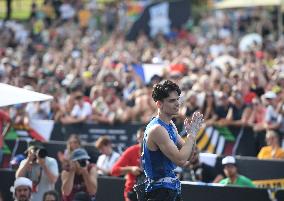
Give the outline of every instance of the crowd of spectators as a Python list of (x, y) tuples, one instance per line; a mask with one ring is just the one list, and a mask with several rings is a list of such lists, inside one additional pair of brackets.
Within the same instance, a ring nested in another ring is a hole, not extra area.
[[(89, 122), (113, 124), (131, 122), (147, 123), (155, 113), (155, 106), (151, 96), (152, 86), (163, 79), (173, 80), (181, 87), (182, 93), (180, 99), (181, 109), (176, 121), (183, 122), (184, 118), (189, 117), (196, 111), (203, 113), (206, 125), (223, 126), (251, 127), (255, 132), (267, 131), (267, 148), (259, 154), (259, 158), (283, 158), (283, 152), (280, 148), (284, 131), (284, 58), (284, 37), (277, 37), (273, 14), (262, 8), (235, 11), (229, 14), (222, 11), (209, 11), (202, 14), (196, 27), (184, 27), (180, 29), (173, 29), (169, 35), (158, 34), (155, 38), (148, 38), (145, 33), (140, 33), (136, 41), (127, 41), (124, 36), (127, 25), (126, 7), (123, 3), (117, 5), (111, 4), (102, 9), (97, 4), (85, 4), (81, 1), (64, 1), (60, 6), (47, 0), (40, 6), (33, 4), (29, 22), (2, 21), (0, 25), (0, 81), (6, 83), (31, 90), (53, 95), (54, 101), (22, 104), (2, 109), (8, 113), (14, 124), (28, 124), (31, 119), (49, 119), (65, 124)], [(159, 64), (166, 66), (161, 74), (153, 76), (150, 82), (146, 82), (136, 73), (135, 68), (146, 63)], [(69, 160), (73, 151), (81, 147), (80, 139), (73, 136), (69, 139), (67, 150), (59, 156), (61, 161)], [(251, 32), (258, 33), (262, 38), (262, 43), (253, 41), (243, 49), (238, 48), (242, 37)], [(113, 151), (110, 142), (105, 138), (96, 144), (106, 159)], [(111, 168), (98, 167), (99, 173), (111, 175)], [(116, 156), (112, 164), (118, 159), (119, 155), (115, 152)]]
[[(284, 131), (283, 111), (284, 61), (282, 57), (284, 48), (283, 37), (277, 38), (276, 27), (266, 19), (275, 16), (262, 8), (246, 11), (237, 11), (232, 14), (228, 14), (224, 12), (206, 13), (202, 14), (198, 26), (174, 29), (167, 35), (158, 34), (155, 38), (150, 39), (142, 32), (135, 41), (126, 41), (120, 24), (127, 18), (121, 18), (120, 13), (124, 6), (111, 4), (102, 11), (100, 7), (78, 1), (74, 5), (67, 0), (59, 6), (53, 6), (52, 1), (46, 1), (41, 7), (33, 5), (30, 22), (25, 23), (7, 22), (1, 21), (1, 31), (0, 78), (2, 82), (32, 90), (53, 95), (55, 101), (24, 104), (11, 107), (9, 113), (15, 124), (28, 124), (30, 119), (50, 119), (66, 124), (85, 122), (105, 123), (112, 124), (138, 121), (145, 124), (155, 114), (154, 103), (151, 97), (151, 90), (153, 85), (163, 79), (170, 79), (179, 84), (182, 90), (181, 101), (181, 111), (176, 121), (181, 121), (186, 117), (190, 117), (193, 112), (197, 110), (201, 111), (204, 115), (207, 125), (229, 126), (251, 126), (254, 131), (277, 130), (278, 134), (282, 135)], [(161, 74), (153, 76), (150, 82), (145, 82), (135, 69), (145, 63), (160, 64), (166, 66)], [(263, 42), (251, 41), (243, 48), (239, 48), (239, 42), (244, 35), (253, 32), (259, 33)], [(100, 23), (91, 24), (95, 20)]]

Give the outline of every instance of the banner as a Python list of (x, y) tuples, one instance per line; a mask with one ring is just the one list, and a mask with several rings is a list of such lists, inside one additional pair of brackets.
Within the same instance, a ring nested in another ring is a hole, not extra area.
[(197, 145), (200, 151), (210, 153), (221, 155), (232, 155), (251, 156), (256, 157), (261, 147), (266, 145), (265, 142), (265, 132), (261, 132), (255, 133), (251, 127), (237, 127), (233, 126), (225, 127), (213, 126), (209, 126), (200, 130), (197, 136)]
[(216, 128), (212, 127), (207, 127), (201, 129), (197, 136), (197, 141), (196, 139), (197, 146), (199, 149), (201, 151), (209, 153), (215, 153), (219, 155), (223, 153), (225, 146), (225, 139)]
[(127, 147), (136, 143), (136, 133), (138, 129), (143, 125), (141, 124), (117, 124), (113, 125), (95, 124), (88, 124), (75, 124), (69, 125), (55, 124), (53, 131), (51, 135), (51, 140), (62, 141), (66, 141), (71, 134), (75, 134), (79, 135), (80, 139), (89, 143), (95, 142), (99, 137), (105, 135), (109, 136), (113, 144), (116, 151), (121, 152)]
[(253, 182), (257, 187), (266, 188), (284, 188), (284, 178), (280, 178), (282, 179), (277, 179), (261, 180), (254, 180)]

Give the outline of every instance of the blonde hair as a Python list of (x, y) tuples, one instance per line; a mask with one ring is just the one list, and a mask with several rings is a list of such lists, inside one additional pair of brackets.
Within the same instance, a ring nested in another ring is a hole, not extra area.
[(67, 150), (69, 154), (74, 150), (71, 150), (70, 141), (73, 137), (78, 143), (81, 148), (81, 141), (78, 135), (74, 134), (71, 134), (68, 139), (67, 142)]
[(277, 132), (273, 130), (267, 130), (266, 134), (266, 138), (271, 137), (277, 137), (278, 138), (279, 137)]

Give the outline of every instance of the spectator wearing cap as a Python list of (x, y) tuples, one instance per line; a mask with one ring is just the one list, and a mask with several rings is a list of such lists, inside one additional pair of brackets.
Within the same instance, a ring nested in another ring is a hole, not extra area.
[(101, 136), (95, 143), (96, 148), (100, 151), (101, 155), (98, 158), (97, 163), (98, 173), (102, 175), (110, 175), (112, 167), (119, 158), (120, 157), (119, 153), (115, 152), (113, 149), (111, 140), (106, 136)]
[(16, 178), (22, 177), (26, 177), (32, 180), (32, 201), (37, 201), (42, 200), (43, 194), (47, 191), (54, 190), (57, 179), (59, 174), (57, 161), (53, 158), (49, 157), (47, 151), (41, 142), (37, 141), (33, 141), (29, 143), (29, 146), (27, 152), (26, 150), (27, 156), (24, 160), (22, 160), (18, 169), (16, 172)]
[(14, 186), (11, 187), (11, 191), (13, 194), (13, 198), (14, 196), (15, 201), (31, 201), (32, 193), (32, 181), (30, 179), (23, 177), (18, 177), (14, 182)]
[(266, 130), (274, 130), (278, 132), (281, 126), (282, 120), (283, 120), (283, 116), (277, 110), (278, 98), (276, 93), (272, 91), (267, 91), (262, 97), (265, 107), (264, 122), (254, 127), (254, 130), (257, 132), (256, 139), (258, 151), (264, 146), (266, 145), (265, 140)]
[(70, 159), (71, 160), (70, 167), (68, 170), (63, 170), (61, 175), (62, 187), (61, 189), (63, 201), (71, 201), (74, 199), (74, 195), (78, 192), (82, 191), (88, 193), (91, 198), (92, 201), (96, 200), (95, 199), (95, 195), (97, 191), (97, 171), (95, 166), (88, 161), (90, 158), (88, 154), (85, 149), (81, 148), (79, 148), (74, 150), (71, 154)]
[(227, 178), (221, 180), (219, 183), (225, 185), (230, 185), (244, 187), (255, 187), (255, 186), (250, 179), (244, 176), (239, 174), (238, 172), (235, 158), (231, 156), (227, 156), (222, 160), (222, 164), (224, 168), (224, 172)]
[(282, 116), (278, 113), (276, 109), (277, 105), (277, 95), (276, 93), (272, 91), (267, 91), (263, 96), (267, 104), (265, 117), (265, 121), (264, 128), (267, 129), (272, 129), (274, 130), (279, 128), (282, 120)]
[(274, 131), (272, 130), (268, 130), (266, 133), (266, 140), (267, 146), (262, 147), (260, 151), (257, 156), (260, 159), (284, 159), (284, 150), (280, 148), (279, 142), (279, 138), (278, 134)]

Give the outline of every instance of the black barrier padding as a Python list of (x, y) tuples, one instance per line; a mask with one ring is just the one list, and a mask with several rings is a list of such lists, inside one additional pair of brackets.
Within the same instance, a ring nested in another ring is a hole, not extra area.
[(0, 191), (2, 192), (4, 199), (4, 201), (13, 201), (12, 193), (10, 191), (10, 187), (14, 185), (13, 184), (15, 179), (15, 172), (14, 170), (0, 169)]
[[(235, 135), (236, 139), (236, 141), (234, 147), (234, 151), (233, 151), (235, 155), (248, 156), (257, 156), (258, 151), (258, 147), (257, 147), (255, 134), (252, 128), (250, 127), (246, 127), (242, 129), (239, 129), (239, 131), (238, 135)], [(231, 127), (230, 128), (231, 130)]]
[(246, 157), (237, 157), (237, 166), (240, 173), (248, 177), (253, 180), (257, 180), (274, 179), (284, 178), (284, 161), (282, 160), (260, 160), (256, 158)]
[(63, 125), (59, 123), (55, 122), (54, 125), (50, 138), (50, 140), (61, 141), (66, 141), (68, 138), (68, 136), (65, 136), (65, 132), (66, 133), (64, 125)]
[(71, 134), (78, 134), (81, 140), (90, 143), (95, 142), (100, 136), (105, 135), (109, 136), (113, 143), (115, 151), (121, 152), (130, 146), (136, 143), (136, 133), (138, 129), (143, 125), (138, 123), (128, 124), (117, 124), (111, 125), (103, 124), (85, 123), (65, 125), (60, 124), (56, 123), (52, 132), (51, 136), (51, 140), (58, 141), (66, 141)]
[(124, 186), (125, 180), (121, 178), (117, 177), (99, 177), (98, 180), (98, 190), (96, 198), (96, 200), (101, 201), (124, 201), (123, 193), (124, 191)]
[(277, 191), (275, 196), (277, 201), (284, 201), (284, 190), (279, 190)]
[[(238, 156), (236, 157), (238, 172), (243, 175), (244, 175), (253, 180), (258, 180), (275, 179), (284, 178), (284, 160), (260, 160), (254, 157), (250, 157)], [(222, 174), (223, 172), (223, 167), (221, 162), (222, 162), (223, 157), (218, 156), (217, 159), (215, 167), (217, 172)]]
[(182, 193), (183, 201), (270, 201), (268, 193), (266, 189), (246, 188), (235, 187), (231, 187), (225, 186), (227, 187), (211, 186), (186, 184), (182, 184)]
[[(265, 189), (248, 188), (230, 187), (221, 187), (200, 185), (186, 184), (182, 184), (182, 196), (184, 201), (270, 201), (267, 190)], [(98, 177), (98, 184), (97, 201), (124, 201), (123, 195), (124, 185), (125, 180), (123, 178), (113, 177)], [(1, 192), (5, 195), (5, 201), (12, 201), (12, 194), (9, 189), (12, 186), (15, 179), (15, 171), (0, 169), (0, 179), (1, 177), (0, 188)], [(283, 196), (283, 191), (279, 192), (278, 196)], [(61, 185), (57, 186), (57, 191), (60, 192), (60, 186)], [(279, 201), (284, 197), (279, 197)]]

